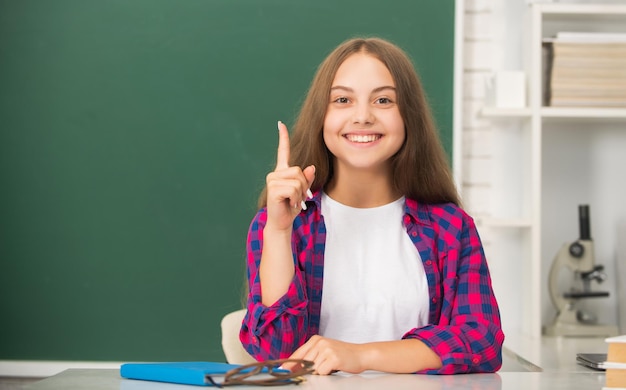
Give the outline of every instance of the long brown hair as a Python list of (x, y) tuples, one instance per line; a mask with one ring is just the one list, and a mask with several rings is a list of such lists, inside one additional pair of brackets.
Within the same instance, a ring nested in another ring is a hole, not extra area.
[[(411, 61), (405, 52), (393, 43), (379, 38), (355, 38), (345, 41), (332, 51), (320, 65), (313, 79), (295, 124), (290, 139), (291, 146), (290, 165), (303, 167), (315, 165), (315, 179), (310, 190), (315, 191), (325, 187), (333, 176), (333, 156), (327, 148), (323, 139), (323, 124), (329, 101), (331, 86), (338, 68), (350, 55), (361, 52), (371, 55), (381, 61), (389, 70), (396, 84), (398, 106), (405, 125), (406, 137), (400, 149), (391, 159), (393, 178), (392, 182), (398, 191), (407, 197), (423, 203), (438, 203), (451, 202), (460, 206), (460, 199), (452, 178), (445, 152), (441, 144), (428, 102), (419, 77)], [(259, 198), (258, 207), (266, 206), (267, 197), (265, 188)]]

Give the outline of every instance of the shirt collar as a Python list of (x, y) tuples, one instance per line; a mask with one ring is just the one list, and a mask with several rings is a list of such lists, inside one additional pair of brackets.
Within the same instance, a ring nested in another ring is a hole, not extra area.
[(430, 225), (430, 222), (428, 206), (426, 204), (418, 203), (415, 199), (406, 198), (405, 203), (405, 214), (409, 216), (418, 223), (425, 225)]
[[(409, 216), (412, 220), (418, 223), (425, 225), (430, 225), (430, 219), (428, 216), (428, 209), (427, 205), (419, 203), (415, 200), (407, 198), (405, 198), (405, 207), (404, 205), (405, 216)], [(322, 190), (318, 190), (313, 193), (313, 197), (307, 202), (314, 202), (318, 210), (321, 210), (321, 204)]]

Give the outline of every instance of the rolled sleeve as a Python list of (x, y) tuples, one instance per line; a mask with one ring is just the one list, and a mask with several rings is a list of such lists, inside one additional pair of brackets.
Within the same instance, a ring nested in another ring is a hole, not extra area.
[(258, 273), (263, 245), (262, 232), (266, 219), (266, 212), (262, 209), (251, 223), (248, 235), (247, 248), (248, 283), (250, 289), (246, 306), (247, 312), (244, 318), (240, 332), (240, 340), (247, 351), (258, 360), (276, 359), (289, 357), (296, 348), (304, 342), (307, 319), (307, 308), (308, 304), (302, 270), (296, 267), (295, 273), (287, 292), (271, 306), (265, 306), (262, 302), (261, 286)]
[(501, 345), (503, 340), (502, 333), (499, 329), (493, 329), (485, 335), (483, 331), (476, 329), (472, 331), (466, 331), (473, 326), (445, 326), (429, 325), (406, 334), (403, 338), (413, 338), (422, 341), (438, 355), (442, 362), (442, 368), (421, 371), (420, 373), (433, 374), (483, 373), (497, 371), (501, 365)]

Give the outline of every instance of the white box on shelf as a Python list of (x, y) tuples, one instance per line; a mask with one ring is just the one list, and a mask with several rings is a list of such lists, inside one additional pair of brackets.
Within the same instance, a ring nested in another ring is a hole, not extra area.
[(526, 77), (524, 72), (520, 71), (497, 71), (488, 81), (487, 89), (488, 105), (497, 108), (522, 108), (526, 106)]

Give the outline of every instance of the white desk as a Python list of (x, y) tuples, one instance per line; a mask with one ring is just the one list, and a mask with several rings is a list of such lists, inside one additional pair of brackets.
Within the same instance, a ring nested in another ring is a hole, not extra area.
[(591, 337), (575, 338), (553, 337), (543, 337), (536, 339), (527, 338), (515, 335), (506, 335), (505, 348), (503, 355), (506, 355), (506, 350), (514, 351), (514, 358), (520, 357), (533, 363), (538, 366), (545, 372), (551, 371), (562, 372), (586, 372), (593, 371), (576, 363), (576, 353), (607, 353), (608, 346), (605, 341), (606, 337)]
[[(459, 389), (506, 390), (544, 390), (600, 390), (604, 383), (604, 375), (593, 372), (584, 373), (540, 372), (501, 372), (493, 374), (474, 374), (437, 376), (433, 375), (389, 374), (370, 373), (359, 375), (334, 374), (330, 376), (308, 375), (306, 381), (298, 385), (281, 386), (276, 389), (327, 390), (378, 390), (382, 389), (393, 390), (446, 390)], [(203, 387), (121, 379), (118, 370), (104, 369), (70, 369), (59, 374), (28, 386), (24, 390), (176, 390), (190, 390), (203, 388)], [(232, 389), (258, 389), (263, 388), (256, 386), (237, 386)]]
[[(543, 338), (539, 340), (531, 340), (519, 338), (511, 338), (505, 345), (507, 346), (503, 352), (503, 368), (496, 374), (440, 375), (406, 375), (375, 373), (369, 373), (354, 375), (339, 373), (328, 376), (308, 375), (306, 382), (299, 385), (281, 386), (276, 389), (357, 390), (436, 390), (459, 389), (511, 390), (545, 389), (550, 390), (600, 390), (604, 386), (605, 376), (603, 372), (594, 371), (576, 364), (575, 355), (579, 352), (606, 352), (607, 346), (603, 338), (570, 339), (564, 338)], [(188, 390), (204, 388), (202, 387), (122, 379), (117, 369), (71, 369), (25, 387), (24, 390)], [(261, 389), (257, 386), (237, 386), (232, 389)]]

